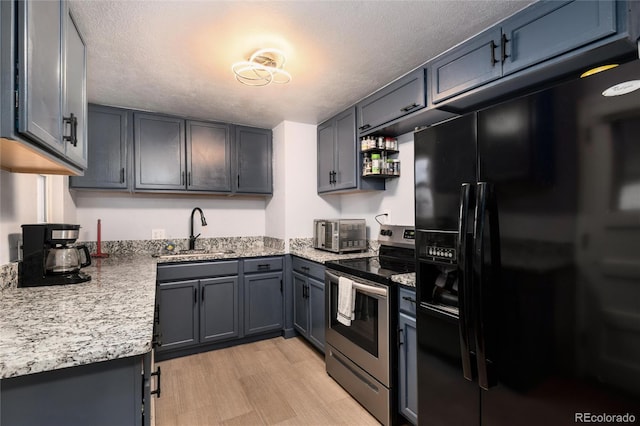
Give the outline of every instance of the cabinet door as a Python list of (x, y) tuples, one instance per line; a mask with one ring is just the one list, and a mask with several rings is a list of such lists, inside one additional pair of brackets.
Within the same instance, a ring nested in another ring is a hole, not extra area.
[(418, 425), (417, 374), (417, 348), (416, 319), (400, 312), (399, 317), (399, 326), (401, 333), (401, 339), (399, 353), (399, 384), (400, 388), (399, 393), (399, 404), (400, 412), (410, 421), (414, 424)]
[(324, 351), (325, 341), (325, 295), (324, 293), (325, 285), (323, 281), (319, 281), (312, 278), (308, 278), (308, 295), (309, 317), (310, 321), (309, 334), (308, 338), (315, 346)]
[(86, 51), (85, 44), (73, 18), (70, 10), (67, 5), (65, 16), (64, 32), (65, 36), (64, 51), (64, 116), (70, 119), (64, 123), (63, 138), (67, 136), (71, 139), (65, 143), (65, 154), (68, 159), (83, 168), (87, 166), (87, 147), (86, 127), (87, 111), (86, 88)]
[(281, 330), (283, 326), (283, 291), (282, 272), (275, 273), (253, 274), (244, 276), (244, 293), (245, 298), (244, 303), (244, 327), (245, 335), (259, 334), (264, 332)]
[(421, 67), (413, 72), (401, 78), (358, 103), (357, 107), (358, 125), (358, 134), (363, 134), (378, 126), (396, 119), (411, 112), (416, 111), (426, 106), (425, 85), (425, 69)]
[(306, 337), (309, 335), (309, 313), (308, 300), (306, 295), (307, 291), (307, 277), (294, 271), (292, 272), (293, 282), (293, 286), (294, 320), (293, 325), (300, 333)]
[(230, 138), (228, 125), (193, 121), (186, 121), (187, 189), (192, 190), (222, 192), (231, 192), (231, 165)]
[(19, 84), (18, 121), (18, 132), (27, 136), (60, 152), (64, 152), (64, 143), (62, 137), (62, 52), (62, 27), (64, 6), (62, 1), (20, 1), (18, 5), (18, 55), (17, 59)]
[(135, 162), (136, 166), (135, 175), (135, 189), (157, 189), (182, 190), (186, 189), (185, 150), (185, 141), (184, 120), (179, 118), (149, 114), (134, 114)]
[(83, 176), (70, 176), (70, 187), (79, 188), (127, 189), (129, 180), (128, 166), (129, 134), (131, 113), (125, 110), (114, 108), (92, 105), (88, 106), (88, 136), (87, 140), (90, 147), (88, 154), (88, 166)]
[(198, 302), (199, 296), (199, 287), (197, 279), (185, 281), (166, 283), (162, 283), (158, 285), (159, 297), (159, 321), (162, 332), (162, 345), (157, 349), (161, 351), (178, 348), (197, 344), (199, 340)]
[(271, 130), (237, 126), (235, 134), (236, 159), (237, 165), (236, 188), (236, 192), (243, 193), (249, 193), (270, 194), (273, 192), (272, 185), (272, 135)]
[(330, 191), (333, 189), (332, 181), (333, 183), (334, 161), (334, 151), (335, 147), (334, 138), (335, 128), (333, 119), (318, 126), (317, 133), (317, 149), (318, 153), (317, 176), (317, 189), (318, 193)]
[(239, 306), (238, 293), (239, 289), (237, 276), (200, 280), (200, 343), (219, 341), (239, 336)]
[(500, 59), (500, 51), (501, 29), (497, 27), (486, 31), (444, 53), (430, 63), (432, 101), (436, 103), (499, 78), (503, 74)]
[(357, 152), (356, 121), (356, 110), (354, 106), (336, 117), (336, 129), (335, 138), (336, 148), (335, 165), (334, 189), (337, 190), (353, 188), (357, 187), (357, 173), (359, 172)]
[(505, 48), (508, 56), (503, 64), (503, 76), (551, 58), (587, 44), (616, 33), (616, 24), (615, 1), (563, 1), (541, 2), (505, 21), (501, 27), (507, 41)]

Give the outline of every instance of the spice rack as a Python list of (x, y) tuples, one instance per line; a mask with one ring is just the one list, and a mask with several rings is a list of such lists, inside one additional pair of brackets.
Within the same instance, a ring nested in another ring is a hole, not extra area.
[(389, 157), (398, 153), (398, 142), (396, 138), (379, 136), (378, 137), (366, 136), (361, 139), (361, 153), (363, 157), (362, 165), (362, 177), (392, 178), (400, 176), (400, 160)]

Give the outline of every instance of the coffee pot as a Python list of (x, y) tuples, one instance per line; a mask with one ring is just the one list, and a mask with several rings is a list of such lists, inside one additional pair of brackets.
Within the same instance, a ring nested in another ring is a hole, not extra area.
[(23, 259), (18, 265), (18, 287), (25, 287), (84, 283), (91, 280), (91, 276), (79, 270), (91, 264), (91, 258), (87, 247), (83, 245), (74, 245), (79, 236), (80, 225), (74, 224), (58, 224), (28, 224), (22, 225), (23, 237)]
[(49, 248), (47, 251), (45, 265), (45, 274), (63, 274), (76, 273), (82, 268), (91, 265), (91, 260), (88, 248), (84, 245), (61, 245), (63, 246)]

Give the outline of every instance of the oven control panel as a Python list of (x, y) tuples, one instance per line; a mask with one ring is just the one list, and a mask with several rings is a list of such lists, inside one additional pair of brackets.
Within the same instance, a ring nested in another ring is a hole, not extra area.
[(378, 239), (381, 244), (389, 245), (399, 247), (405, 247), (413, 249), (415, 246), (415, 228), (412, 226), (388, 225), (385, 224), (381, 226)]

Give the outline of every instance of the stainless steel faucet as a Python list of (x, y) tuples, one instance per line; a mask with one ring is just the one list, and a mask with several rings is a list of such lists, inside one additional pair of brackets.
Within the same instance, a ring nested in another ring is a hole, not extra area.
[(196, 239), (201, 235), (199, 234), (195, 236), (194, 235), (194, 215), (197, 210), (200, 214), (201, 220), (201, 225), (203, 226), (207, 226), (207, 224), (206, 220), (202, 211), (199, 207), (197, 207), (192, 210), (191, 215), (190, 227), (189, 246), (189, 250), (194, 250), (195, 248), (195, 243)]

